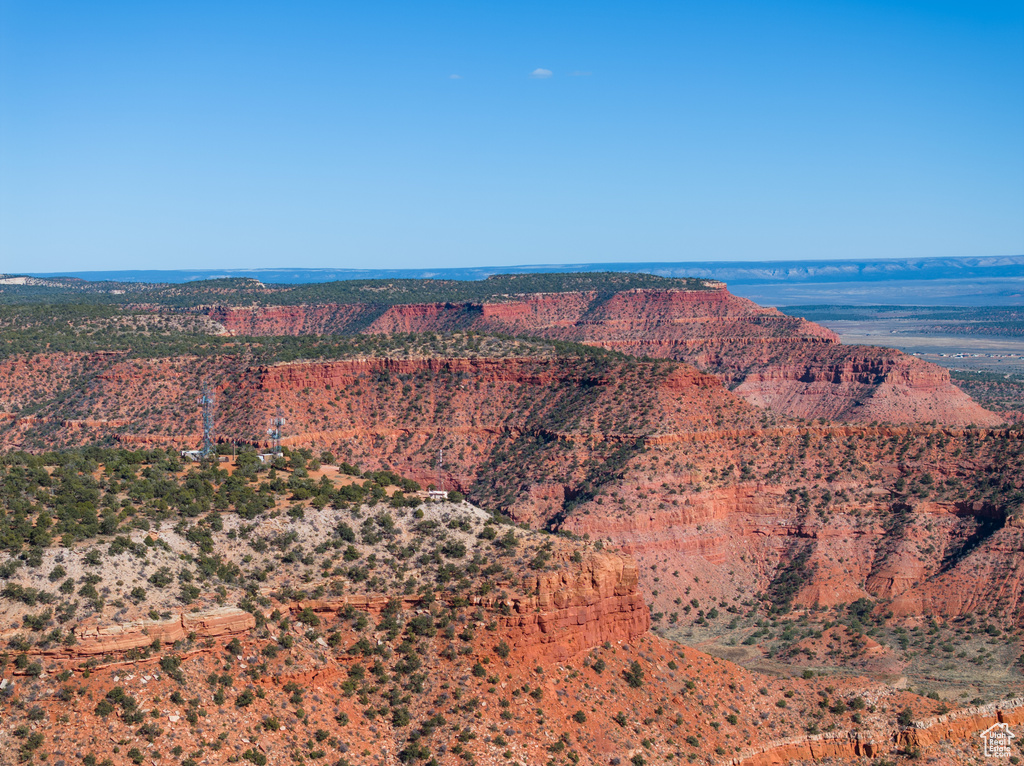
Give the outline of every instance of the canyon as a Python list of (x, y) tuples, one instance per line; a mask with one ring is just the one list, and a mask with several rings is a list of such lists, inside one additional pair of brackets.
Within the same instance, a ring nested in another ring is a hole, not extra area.
[[(10, 545), (0, 636), (20, 652), (14, 678), (74, 749), (87, 740), (98, 759), (156, 751), (159, 738), (133, 724), (134, 708), (99, 717), (81, 737), (59, 723), (70, 709), (87, 716), (129, 674), (184, 750), (217, 760), (310, 757), (327, 741), (338, 764), (407, 761), (435, 731), (434, 715), (462, 721), (432, 758), (534, 763), (572, 752), (584, 762), (701, 757), (712, 763), (761, 764), (924, 752), (958, 762), (970, 759), (976, 731), (1000, 720), (1019, 723), (1018, 703), (972, 704), (1022, 690), (1018, 660), (1024, 603), (1024, 434), (953, 387), (946, 371), (889, 349), (845, 346), (821, 326), (734, 297), (719, 283), (514, 293), (467, 300), (291, 303), (270, 288), (252, 305), (161, 300), (115, 309), (112, 318), (72, 320), (42, 345), (31, 326), (0, 358), (0, 444), (4, 449), (4, 540), (44, 540), (44, 524), (94, 524), (45, 485), (37, 460), (64, 486), (69, 465), (105, 499), (95, 522), (113, 530), (85, 543), (67, 531), (21, 550)], [(27, 602), (56, 587), (45, 575), (59, 566), (90, 588), (95, 550), (120, 562), (72, 621), (25, 632), (44, 618)], [(407, 500), (392, 487), (359, 502), (346, 488), (376, 481), (377, 471), (455, 494), (452, 505)], [(233, 707), (215, 680), (196, 705), (166, 702), (184, 684), (198, 689), (213, 672), (242, 678), (256, 699)], [(223, 463), (183, 464), (175, 455), (203, 442), (197, 391), (214, 397), (213, 437)], [(201, 481), (211, 489), (161, 503), (153, 487)], [(281, 456), (269, 455), (268, 424), (284, 418)], [(69, 678), (84, 701), (70, 707), (54, 677)], [(430, 681), (404, 678), (413, 647)], [(196, 566), (181, 575), (182, 597), (152, 581)], [(353, 665), (384, 680), (348, 684)], [(915, 726), (894, 723), (903, 708), (912, 708)], [(372, 753), (349, 752), (355, 741), (374, 742)], [(498, 545), (505, 531), (518, 537), (514, 550)], [(454, 686), (477, 701), (464, 710)], [(305, 745), (277, 731), (305, 731)], [(453, 630), (429, 635), (431, 619)], [(209, 711), (214, 730), (192, 717)], [(154, 486), (130, 489), (141, 475)], [(29, 475), (40, 488), (20, 490)]]
[[(71, 446), (102, 438), (131, 447), (188, 446), (200, 439), (192, 393), (213, 376), (220, 376), (218, 434), (223, 441), (266, 447), (264, 423), (279, 407), (288, 420), (281, 443), (331, 452), (369, 469), (392, 468), (426, 485), (440, 482), (520, 522), (606, 541), (637, 557), (644, 589), (655, 612), (670, 615), (681, 595), (735, 604), (771, 592), (772, 583), (799, 559), (801, 584), (789, 601), (803, 607), (831, 607), (869, 597), (897, 617), (929, 615), (963, 618), (989, 603), (1013, 621), (1024, 609), (1016, 556), (1021, 547), (1019, 467), (1024, 449), (1020, 431), (919, 425), (805, 424), (752, 406), (712, 375), (672, 362), (559, 356), (520, 341), (508, 357), (376, 358), (247, 366), (242, 358), (131, 360), (106, 355), (73, 400), (64, 392), (29, 417), (7, 419), (0, 436), (9, 447), (23, 447), (43, 438)], [(95, 360), (51, 357), (39, 370), (88, 370)], [(975, 479), (997, 470), (1008, 482), (980, 490)], [(39, 388), (27, 387), (8, 396), (39, 400)], [(442, 472), (435, 462), (440, 449), (446, 454)], [(664, 572), (675, 573), (667, 587)]]
[[(342, 594), (313, 597), (290, 590), (291, 568), (283, 563), (269, 579), (238, 594), (245, 608), (212, 605), (218, 595), (207, 584), (192, 607), (158, 619), (136, 619), (132, 612), (174, 603), (158, 593), (117, 621), (97, 615), (79, 622), (57, 645), (28, 647), (3, 683), (7, 697), (27, 701), (9, 717), (20, 726), (0, 728), (5, 753), (85, 758), (163, 758), (170, 754), (221, 761), (337, 756), (349, 763), (424, 759), (534, 762), (565, 751), (573, 762), (606, 763), (615, 758), (665, 759), (712, 754), (716, 762), (752, 765), (961, 747), (992, 721), (1018, 720), (1017, 701), (947, 712), (935, 701), (861, 678), (770, 678), (652, 635), (634, 559), (595, 545), (518, 530), (514, 555), (502, 554), (485, 530), (496, 521), (470, 505), (421, 504), (419, 514), (396, 511), (392, 543), (416, 542), (416, 528), (425, 529), (456, 561), (471, 552), (474, 562), (500, 564), (497, 577), (466, 568), (471, 580), (404, 595), (361, 589), (351, 574), (340, 576)], [(281, 528), (271, 516), (249, 528), (229, 517), (215, 534), (215, 549), (242, 567), (261, 539), (273, 540)], [(356, 509), (313, 510), (288, 524), (300, 547), (329, 541), (321, 531), (362, 515)], [(96, 547), (81, 544), (60, 553), (48, 552), (37, 574), (24, 569), (8, 580), (46, 588), (45, 571), (55, 559), (74, 572)], [(97, 570), (102, 581), (125, 575), (135, 554), (125, 550)], [(177, 552), (192, 537), (162, 524), (148, 532)], [(398, 549), (363, 539), (356, 543), (363, 557)], [(911, 709), (919, 718), (912, 728), (891, 723), (898, 710)], [(830, 732), (797, 734), (808, 713)], [(433, 577), (427, 566), (413, 571), (424, 584)], [(465, 541), (467, 554), (448, 548), (452, 539)], [(448, 531), (419, 525), (448, 520)], [(241, 531), (252, 544), (240, 547), (234, 541)], [(852, 722), (841, 700), (860, 712)], [(25, 643), (25, 630), (12, 639), (8, 643)], [(836, 699), (830, 711), (816, 703)]]
[(432, 303), (381, 307), (370, 304), (245, 307), (217, 306), (204, 313), (230, 334), (243, 336), (472, 331), (534, 336), (579, 342), (642, 357), (657, 357), (682, 361), (721, 376), (728, 386), (750, 403), (793, 416), (861, 422), (937, 422), (949, 425), (999, 425), (1003, 418), (978, 406), (950, 382), (948, 371), (892, 349), (842, 345), (833, 331), (730, 294), (723, 283), (707, 282), (702, 289), (633, 289), (609, 294), (593, 291), (506, 296), (501, 302)]

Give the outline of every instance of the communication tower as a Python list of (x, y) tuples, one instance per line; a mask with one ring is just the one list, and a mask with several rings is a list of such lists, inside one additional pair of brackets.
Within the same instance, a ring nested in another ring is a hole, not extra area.
[(215, 398), (208, 386), (203, 388), (203, 392), (199, 398), (198, 402), (202, 408), (203, 428), (203, 445), (199, 453), (204, 459), (214, 453), (213, 436), (214, 438), (214, 418)]
[(281, 437), (282, 427), (286, 424), (286, 420), (282, 414), (281, 408), (279, 407), (275, 416), (271, 419), (271, 423), (270, 427), (267, 431), (270, 441), (271, 451), (275, 456), (281, 452)]
[(438, 454), (438, 473), (437, 490), (444, 491), (443, 478), (443, 448), (440, 448)]

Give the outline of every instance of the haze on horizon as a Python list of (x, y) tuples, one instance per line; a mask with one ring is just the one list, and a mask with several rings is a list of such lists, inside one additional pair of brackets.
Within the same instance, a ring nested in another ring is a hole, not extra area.
[(279, 267), (384, 268), (491, 266), (533, 263), (981, 256), (1024, 253), (1024, 4), (991, 0), (820, 2), (465, 3), (132, 3), (114, 0), (96, 4), (43, 1), (0, 4), (0, 272)]

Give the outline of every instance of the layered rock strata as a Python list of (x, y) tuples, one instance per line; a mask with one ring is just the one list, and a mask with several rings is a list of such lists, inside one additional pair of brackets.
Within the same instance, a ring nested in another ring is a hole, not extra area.
[(253, 615), (235, 607), (223, 607), (192, 613), (182, 613), (165, 620), (145, 620), (101, 625), (94, 621), (86, 621), (74, 627), (75, 644), (51, 653), (76, 657), (116, 653), (148, 647), (155, 641), (170, 643), (184, 639), (192, 635), (197, 638), (211, 638), (245, 633), (255, 627), (255, 619)]
[[(650, 613), (638, 588), (638, 565), (631, 558), (607, 552), (588, 555), (579, 564), (569, 563), (555, 571), (542, 573), (525, 579), (522, 593), (504, 598), (473, 596), (469, 602), (488, 609), (498, 621), (500, 634), (507, 639), (509, 645), (524, 656), (560, 661), (608, 641), (629, 642), (646, 633), (650, 626)], [(233, 606), (192, 613), (183, 613), (166, 620), (147, 620), (101, 625), (89, 620), (74, 627), (75, 644), (44, 654), (72, 658), (117, 653), (148, 647), (156, 641), (167, 644), (187, 638), (211, 638), (242, 634), (256, 628), (255, 616)], [(295, 614), (307, 609), (321, 614), (338, 612), (348, 606), (371, 613), (380, 613), (392, 597), (379, 594), (352, 594), (333, 599), (300, 601), (284, 607)], [(404, 609), (415, 609), (422, 603), (421, 596), (401, 597)]]
[(946, 742), (954, 742), (971, 739), (995, 724), (1004, 723), (1014, 727), (1024, 722), (1024, 698), (1016, 698), (968, 708), (917, 721), (910, 727), (895, 727), (884, 730), (843, 731), (796, 737), (765, 743), (755, 748), (748, 749), (736, 757), (719, 763), (725, 766), (783, 766), (792, 762), (810, 761), (814, 762), (832, 759), (843, 761), (894, 753), (908, 752)]
[[(630, 557), (605, 552), (587, 555), (580, 563), (568, 563), (553, 572), (546, 572), (524, 579), (521, 593), (505, 597), (470, 596), (470, 603), (488, 609), (497, 621), (499, 632), (517, 652), (525, 656), (560, 661), (605, 642), (629, 642), (646, 633), (650, 626), (650, 613), (639, 589), (638, 564)], [(337, 612), (348, 606), (378, 614), (390, 599), (384, 595), (353, 594), (341, 598), (298, 602), (290, 607), (293, 614), (307, 608), (320, 614)], [(417, 608), (423, 600), (417, 596), (400, 597), (404, 608)]]
[(374, 306), (370, 304), (255, 307), (216, 306), (207, 313), (229, 333), (240, 335), (287, 335), (447, 331), (461, 329), (572, 340), (634, 355), (675, 359), (720, 374), (738, 394), (754, 404), (791, 415), (811, 418), (824, 417), (855, 422), (937, 422), (949, 425), (997, 425), (1003, 418), (982, 408), (952, 384), (946, 370), (890, 349), (840, 345), (838, 336), (827, 328), (732, 295), (723, 286), (711, 290), (635, 289), (607, 295), (596, 292), (549, 293), (511, 296), (505, 301)]

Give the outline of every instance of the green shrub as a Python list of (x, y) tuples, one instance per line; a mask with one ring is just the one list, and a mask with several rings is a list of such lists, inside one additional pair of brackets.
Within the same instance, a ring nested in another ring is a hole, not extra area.
[(644, 673), (642, 667), (637, 660), (631, 662), (629, 670), (623, 671), (623, 676), (629, 686), (633, 688), (639, 688), (643, 686), (644, 680)]
[(259, 766), (265, 766), (267, 759), (265, 755), (260, 751), (253, 748), (243, 752), (241, 757)]

